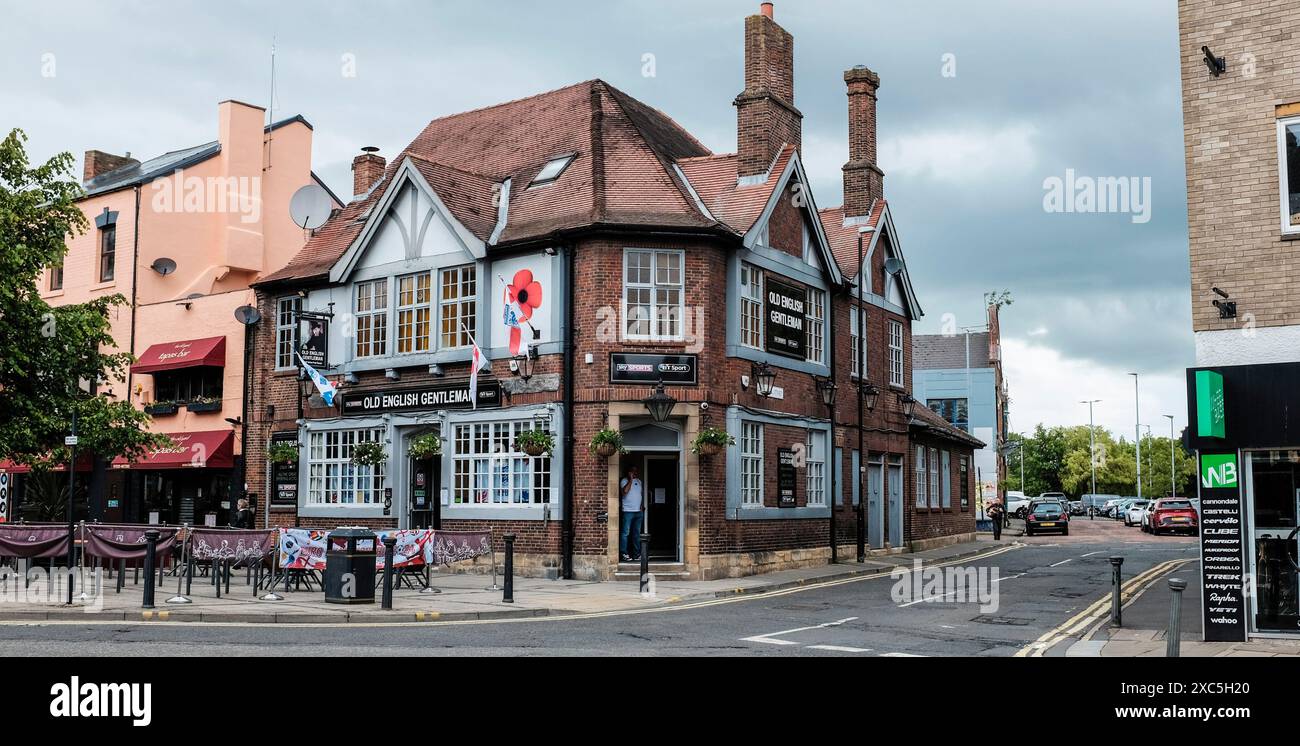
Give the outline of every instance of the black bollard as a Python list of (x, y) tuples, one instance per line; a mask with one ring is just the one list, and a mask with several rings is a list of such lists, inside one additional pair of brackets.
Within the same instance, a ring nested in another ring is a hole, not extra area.
[(220, 576), (221, 573), (220, 568), (221, 566), (220, 561), (214, 558), (211, 562), (211, 568), (212, 580), (216, 594), (216, 598), (221, 598), (222, 590)]
[(230, 595), (230, 581), (232, 572), (231, 565), (232, 560), (228, 559), (224, 561), (223, 566), (225, 589), (226, 594)]
[(390, 611), (393, 607), (393, 577), (394, 549), (397, 538), (390, 534), (383, 538), (385, 564), (384, 569), (382, 589), (381, 608)]
[(639, 590), (642, 594), (646, 593), (649, 586), (649, 575), (648, 544), (650, 537), (648, 532), (643, 531), (640, 535), (640, 573)]
[(1113, 590), (1111, 616), (1111, 624), (1115, 627), (1122, 627), (1122, 608), (1121, 599), (1122, 577), (1122, 565), (1125, 559), (1120, 556), (1113, 556), (1108, 559), (1113, 567)]
[(188, 559), (187, 565), (185, 571), (185, 596), (191, 596), (192, 582), (195, 566), (195, 562), (192, 554)]
[(1180, 657), (1181, 623), (1181, 605), (1182, 595), (1187, 586), (1187, 582), (1176, 578), (1172, 578), (1167, 581), (1171, 592), (1170, 620), (1167, 632), (1167, 642), (1166, 657)]
[(125, 559), (119, 559), (117, 568), (116, 589), (116, 593), (120, 594), (124, 586), (125, 572)]
[(513, 603), (513, 546), (515, 539), (515, 534), (505, 534), (503, 537), (505, 544), (504, 579), (503, 584), (503, 603)]
[(145, 582), (142, 597), (142, 609), (155, 609), (154, 601), (156, 577), (154, 571), (156, 560), (156, 546), (161, 532), (155, 529), (150, 529), (145, 532), (146, 548), (144, 560)]

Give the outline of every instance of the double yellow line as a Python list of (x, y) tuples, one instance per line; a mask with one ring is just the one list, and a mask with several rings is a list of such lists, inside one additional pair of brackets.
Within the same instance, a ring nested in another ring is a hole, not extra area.
[[(1019, 650), (1014, 657), (1042, 657), (1044, 653), (1071, 636), (1079, 634), (1108, 614), (1112, 602), (1113, 592), (1104, 595), (1063, 623)], [(1121, 587), (1120, 599), (1121, 607), (1161, 576), (1189, 562), (1195, 561), (1195, 557), (1165, 561), (1156, 565), (1124, 582)]]

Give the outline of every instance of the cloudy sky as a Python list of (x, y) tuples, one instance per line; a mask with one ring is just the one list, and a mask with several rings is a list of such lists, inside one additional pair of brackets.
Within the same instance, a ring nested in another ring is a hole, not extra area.
[[(777, 0), (776, 19), (796, 37), (796, 103), (804, 114), (804, 150), (819, 205), (838, 205), (847, 134), (842, 70), (864, 63), (881, 75), (879, 126), (886, 187), (908, 264), (926, 314), (917, 332), (983, 324), (982, 294), (1008, 289), (1016, 301), (1001, 314), (1014, 429), (1087, 422), (1083, 399), (1099, 399), (1097, 423), (1131, 436), (1134, 424), (1133, 371), (1141, 374), (1142, 421), (1165, 433), (1168, 413), (1186, 424), (1182, 369), (1192, 363), (1176, 14), (1172, 0), (1011, 1)], [(717, 153), (735, 151), (734, 97), (742, 88), (743, 16), (756, 12), (759, 0), (551, 2), (228, 2), (26, 3), (9, 9), (0, 32), (0, 126), (24, 128), (34, 157), (93, 148), (144, 157), (216, 139), (216, 103), (228, 97), (265, 105), (269, 97), (272, 41), (277, 51), (275, 117), (302, 113), (315, 125), (315, 168), (339, 194), (350, 193), (350, 158), (365, 144), (392, 155), (433, 118), (599, 77), (672, 115)], [(1150, 220), (1135, 223), (1131, 214), (1054, 213), (1044, 210), (1044, 179), (1065, 177), (1068, 168), (1078, 176), (1150, 178)], [(653, 55), (654, 76), (644, 75), (646, 54)]]

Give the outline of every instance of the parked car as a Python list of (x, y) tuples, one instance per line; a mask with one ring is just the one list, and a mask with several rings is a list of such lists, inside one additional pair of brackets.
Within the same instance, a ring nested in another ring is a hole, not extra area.
[(1143, 516), (1145, 509), (1151, 501), (1145, 500), (1136, 500), (1128, 503), (1126, 507), (1123, 519), (1125, 527), (1136, 526), (1141, 526), (1143, 522)]
[(1112, 515), (1116, 505), (1122, 502), (1123, 498), (1116, 496), (1117, 497), (1108, 498), (1102, 505), (1099, 512), (1104, 516), (1110, 517)]
[(1108, 515), (1112, 518), (1117, 520), (1122, 519), (1129, 504), (1139, 499), (1139, 498), (1131, 496), (1126, 496), (1112, 506)]
[(1068, 502), (1068, 511), (1071, 516), (1081, 516), (1086, 514), (1087, 510), (1085, 503), (1081, 500), (1077, 500)]
[(1153, 502), (1147, 519), (1147, 530), (1156, 535), (1165, 532), (1187, 531), (1195, 536), (1199, 531), (1199, 517), (1190, 500), (1183, 498), (1164, 498)]
[(1025, 510), (1029, 504), (1030, 498), (1026, 497), (1021, 491), (1014, 491), (1008, 490), (1006, 493), (1006, 509), (1010, 515), (1023, 519)]
[(1031, 536), (1043, 532), (1058, 531), (1063, 535), (1069, 535), (1069, 519), (1062, 502), (1055, 500), (1037, 500), (1032, 505), (1026, 517), (1025, 536)]
[(1108, 494), (1097, 494), (1089, 493), (1082, 496), (1081, 500), (1084, 504), (1084, 512), (1086, 513), (1091, 507), (1096, 515), (1104, 515), (1104, 506), (1108, 501), (1120, 499), (1118, 495)]

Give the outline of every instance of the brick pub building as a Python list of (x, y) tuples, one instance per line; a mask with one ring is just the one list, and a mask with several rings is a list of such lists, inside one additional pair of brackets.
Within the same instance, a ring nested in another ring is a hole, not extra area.
[[(924, 546), (970, 538), (974, 531), (972, 449), (983, 445), (911, 400), (911, 322), (921, 316), (883, 191), (883, 176), (876, 164), (876, 75), (862, 66), (846, 72), (851, 132), (843, 207), (818, 210), (800, 155), (802, 115), (793, 102), (793, 40), (765, 6), (745, 21), (745, 88), (737, 97), (738, 153), (714, 155), (668, 116), (599, 80), (432, 121), (391, 163), (370, 151), (354, 159), (354, 199), (318, 230), (295, 260), (257, 285), (260, 310), (248, 482), (271, 496), (271, 524), (322, 527), (353, 525), (482, 529), (516, 534), (517, 567), (531, 575), (607, 579), (636, 573), (619, 559), (619, 479), (634, 465), (644, 478), (651, 565), (660, 577), (715, 578), (855, 558), (860, 501), (866, 551)], [(314, 326), (317, 369), (342, 387), (331, 407), (300, 376), (293, 351)], [(727, 431), (736, 442), (712, 456), (693, 452), (695, 436), (709, 428)], [(587, 447), (602, 428), (621, 433), (625, 452), (602, 458)], [(529, 456), (516, 440), (529, 429), (554, 434), (553, 451)], [(297, 463), (276, 466), (256, 450), (274, 442), (298, 445)], [(352, 463), (357, 443), (378, 442), (389, 458), (374, 467)], [(660, 383), (675, 403), (658, 422), (645, 405)], [(470, 392), (469, 371), (474, 342), (490, 362)], [(433, 437), (442, 447), (433, 458), (413, 459), (410, 450)], [(833, 414), (822, 400), (827, 381), (837, 386)], [(296, 324), (300, 312), (325, 317)]]

